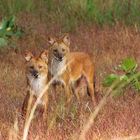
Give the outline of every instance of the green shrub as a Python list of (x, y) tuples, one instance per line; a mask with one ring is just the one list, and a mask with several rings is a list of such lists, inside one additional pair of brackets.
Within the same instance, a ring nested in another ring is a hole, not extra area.
[[(130, 58), (125, 58), (127, 59), (122, 60), (121, 64), (119, 65), (118, 69), (124, 72), (125, 73), (121, 75), (115, 74), (111, 74), (107, 75), (103, 81), (103, 86), (107, 87), (111, 87), (117, 80), (117, 84), (115, 84), (114, 89), (113, 88), (115, 94), (114, 95), (116, 94), (117, 95), (116, 93), (119, 93), (123, 91), (128, 85), (135, 89), (135, 90), (140, 91), (140, 74), (139, 74), (140, 72), (137, 71), (137, 67), (138, 65), (136, 61), (134, 59)], [(130, 80), (131, 78), (131, 82)]]
[(15, 24), (15, 16), (10, 17), (12, 18), (6, 19), (6, 18), (2, 20), (0, 27), (0, 47), (5, 46), (9, 43), (8, 42), (9, 38), (14, 37), (20, 37), (22, 34), (22, 32), (20, 28), (16, 26), (18, 25)]

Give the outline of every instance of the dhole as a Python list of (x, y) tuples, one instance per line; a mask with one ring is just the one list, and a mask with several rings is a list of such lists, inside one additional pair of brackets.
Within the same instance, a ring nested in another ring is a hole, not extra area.
[[(56, 77), (54, 81), (54, 83), (57, 82), (61, 82), (64, 86), (65, 91), (67, 95), (67, 102), (69, 102), (71, 98), (71, 92), (75, 94), (78, 100), (79, 98), (78, 92), (77, 94), (76, 91), (76, 81), (80, 79), (83, 75), (85, 77), (87, 85), (88, 92), (91, 97), (94, 104), (95, 106), (96, 102), (94, 92), (94, 67), (91, 59), (89, 55), (83, 52), (70, 52), (70, 39), (68, 34), (66, 34), (66, 35), (59, 39), (53, 38), (51, 36), (48, 40), (50, 44), (50, 46), (48, 52), (48, 81), (50, 81), (54, 76)], [(59, 73), (66, 65), (66, 68), (62, 74), (60, 76)]]
[[(46, 85), (47, 83), (48, 68), (47, 61), (48, 57), (48, 53), (49, 52), (45, 51), (41, 53), (40, 56), (36, 57), (30, 52), (26, 52), (25, 57), (24, 55), (26, 62), (26, 71), (27, 83), (27, 87), (28, 89), (27, 94), (24, 100), (22, 108), (23, 113), (26, 113), (27, 117), (28, 116), (31, 110), (31, 107), (33, 103), (37, 98), (42, 91)], [(40, 109), (41, 108), (43, 115), (44, 116), (46, 112), (48, 103), (48, 96), (47, 91), (43, 96), (39, 104)]]

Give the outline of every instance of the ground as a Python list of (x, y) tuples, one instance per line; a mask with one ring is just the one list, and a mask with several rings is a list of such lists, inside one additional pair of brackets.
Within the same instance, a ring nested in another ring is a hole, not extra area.
[[(8, 48), (0, 50), (0, 98), (0, 139), (8, 139), (8, 136), (16, 118), (20, 118), (18, 123), (19, 129), (19, 137), (23, 136), (22, 135), (23, 122), (20, 116), (21, 107), (26, 93), (25, 62), (23, 55), (26, 50), (30, 50), (37, 54), (43, 50), (48, 48), (47, 37), (51, 35), (57, 36), (62, 34), (60, 27), (56, 25), (51, 27), (47, 27), (47, 25), (36, 22), (30, 27), (30, 22), (26, 19), (22, 19), (23, 24), (19, 22), (19, 24), (25, 29), (25, 33), (23, 37), (18, 40), (15, 40), (16, 44), (16, 48)], [(86, 26), (82, 25), (74, 31), (70, 33), (71, 41), (71, 51), (82, 51), (91, 54), (95, 66), (96, 80), (96, 98), (98, 99), (98, 103), (102, 98), (104, 89), (102, 86), (102, 81), (105, 75), (109, 73), (114, 73), (114, 69), (120, 62), (124, 58), (129, 57), (134, 57), (140, 65), (140, 34), (137, 28), (126, 27), (122, 25), (117, 25), (114, 27), (108, 27)], [(114, 139), (118, 137), (133, 136), (140, 134), (140, 98), (139, 94), (132, 89), (128, 88), (126, 92), (122, 96), (114, 98), (110, 98), (97, 117), (96, 121), (94, 123), (86, 136), (86, 140), (97, 140), (101, 139), (103, 140)], [(63, 98), (57, 99), (57, 101), (50, 98), (49, 108), (48, 113), (48, 120), (44, 122), (34, 119), (29, 134), (29, 139), (31, 140), (36, 139), (47, 140), (59, 140), (78, 139), (77, 135), (79, 134), (84, 124), (88, 119), (90, 112), (95, 109), (92, 107), (90, 98), (87, 94), (87, 97), (82, 100), (81, 103), (77, 103), (74, 98), (69, 109), (63, 105)], [(56, 97), (64, 97), (59, 92)]]

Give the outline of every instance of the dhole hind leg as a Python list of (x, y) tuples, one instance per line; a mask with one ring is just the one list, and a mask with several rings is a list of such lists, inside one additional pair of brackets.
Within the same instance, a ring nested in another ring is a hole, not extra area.
[(80, 89), (78, 88), (75, 89), (75, 94), (78, 102), (80, 102), (80, 97), (79, 93)]
[(88, 81), (87, 85), (88, 83), (87, 87), (88, 85), (88, 91), (92, 99), (94, 105), (95, 107), (97, 103), (96, 100), (94, 91), (94, 87), (93, 84), (95, 83), (89, 83)]
[(79, 84), (79, 79), (78, 81), (71, 83), (71, 91), (73, 95), (75, 95), (78, 102), (80, 101), (80, 97), (79, 92), (80, 91)]
[(85, 94), (86, 92), (87, 94), (87, 82), (85, 77), (83, 76), (82, 75), (80, 79), (77, 80), (79, 81), (76, 81), (75, 91), (75, 95), (76, 95), (78, 101), (80, 101), (81, 98), (82, 100)]
[(94, 84), (94, 80), (95, 79), (91, 78), (95, 76), (88, 76), (86, 75), (87, 82), (87, 86), (88, 92), (92, 99), (94, 106), (96, 106), (97, 102), (96, 103), (95, 93)]

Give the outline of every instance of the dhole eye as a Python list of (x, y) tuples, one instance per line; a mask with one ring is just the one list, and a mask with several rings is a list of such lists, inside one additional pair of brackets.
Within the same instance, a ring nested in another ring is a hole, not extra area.
[(63, 53), (65, 50), (63, 47), (62, 49)]
[(39, 70), (40, 69), (44, 66), (39, 66)]
[(56, 53), (57, 51), (57, 49), (52, 50)]
[(28, 68), (33, 69), (34, 69), (34, 66), (31, 66)]

